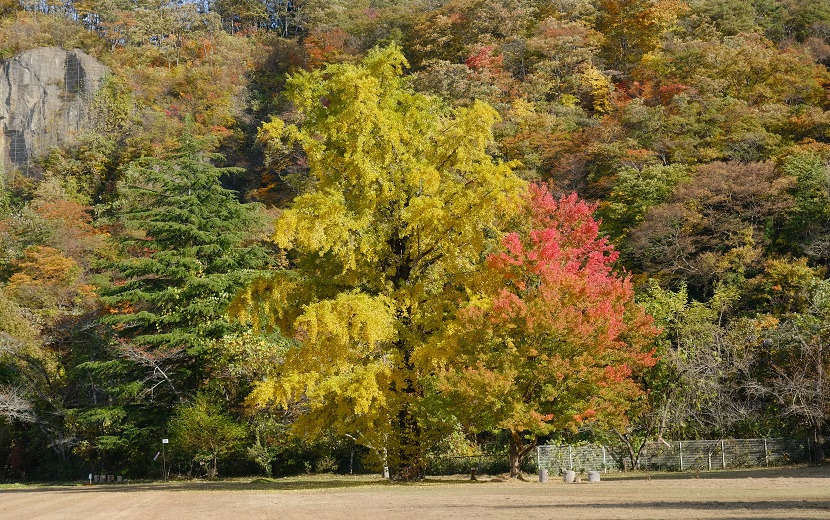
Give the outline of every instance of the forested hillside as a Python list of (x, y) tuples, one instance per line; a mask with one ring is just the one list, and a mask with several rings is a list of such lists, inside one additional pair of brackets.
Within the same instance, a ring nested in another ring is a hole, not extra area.
[[(540, 440), (621, 442), (635, 452), (645, 440), (776, 436), (812, 439), (819, 460), (830, 421), (830, 189), (830, 2), (819, 0), (209, 0), (200, 2), (0, 0), (0, 59), (42, 47), (81, 49), (109, 70), (90, 102), (84, 125), (51, 141), (61, 145), (3, 170), (0, 215), (0, 480), (77, 479), (90, 472), (159, 478), (163, 438), (167, 469), (178, 475), (285, 474), (307, 471), (390, 471), (399, 479), (418, 478), (428, 456), (509, 453), (514, 476), (521, 460)], [(0, 120), (8, 137), (12, 121)]]

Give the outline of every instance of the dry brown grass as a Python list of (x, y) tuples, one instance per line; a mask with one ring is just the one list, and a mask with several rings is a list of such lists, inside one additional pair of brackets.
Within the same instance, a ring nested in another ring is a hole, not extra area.
[(368, 518), (380, 520), (449, 519), (537, 519), (570, 518), (584, 520), (605, 519), (826, 519), (830, 518), (830, 465), (821, 466), (709, 472), (681, 473), (605, 475), (600, 483), (565, 484), (554, 477), (546, 484), (485, 477), (477, 483), (459, 479), (432, 479), (416, 484), (392, 484), (369, 477), (318, 476), (268, 480), (233, 480), (218, 482), (187, 482), (81, 486), (19, 486), (0, 489), (0, 518), (7, 519), (192, 519), (334, 519)]

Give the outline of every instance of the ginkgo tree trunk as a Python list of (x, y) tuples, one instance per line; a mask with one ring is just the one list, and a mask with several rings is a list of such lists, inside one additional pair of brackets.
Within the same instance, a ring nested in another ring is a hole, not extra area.
[(440, 344), (432, 338), (444, 333), (445, 324), (466, 299), (469, 276), (483, 267), (483, 260), (501, 235), (503, 224), (517, 206), (524, 184), (507, 165), (491, 158), (486, 151), (497, 112), (479, 101), (466, 108), (450, 108), (436, 97), (415, 93), (402, 73), (406, 62), (398, 47), (373, 50), (361, 63), (331, 65), (322, 70), (295, 74), (287, 82), (287, 94), (300, 117), (296, 126), (276, 119), (261, 128), (261, 137), (271, 152), (301, 145), (307, 157), (311, 188), (296, 197), (277, 220), (274, 241), (285, 250), (290, 268), (256, 280), (236, 300), (231, 313), (257, 327), (276, 327), (296, 341), (282, 364), (274, 367), (268, 379), (260, 382), (248, 400), (251, 405), (295, 406), (303, 410), (293, 429), (308, 434), (332, 429), (388, 455), (393, 476), (406, 480), (422, 475), (429, 434), (440, 421), (430, 421), (423, 403), (425, 370), (432, 370), (430, 350)]
[(627, 411), (643, 391), (633, 377), (637, 372), (654, 365), (654, 341), (657, 331), (651, 318), (635, 302), (631, 282), (611, 269), (618, 255), (599, 233), (598, 223), (592, 218), (593, 207), (573, 195), (556, 200), (544, 186), (532, 185), (515, 223), (515, 231), (505, 234), (500, 250), (490, 255), (477, 292), (459, 312), (436, 351), (442, 355), (432, 360), (436, 367), (435, 376), (443, 405), (454, 410), (460, 422), (473, 432), (492, 431), (509, 432), (510, 476), (519, 476), (521, 459), (534, 447), (538, 438), (556, 431), (574, 430), (588, 424), (614, 427), (625, 423)]

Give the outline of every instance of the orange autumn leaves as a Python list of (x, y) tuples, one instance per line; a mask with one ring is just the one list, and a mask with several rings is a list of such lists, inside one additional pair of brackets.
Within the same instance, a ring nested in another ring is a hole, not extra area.
[(29, 209), (15, 217), (10, 217), (0, 221), (0, 232), (6, 241), (17, 241), (28, 245), (18, 253), (19, 257), (9, 262), (11, 273), (5, 291), (18, 302), (47, 318), (54, 318), (66, 312), (76, 312), (93, 304), (95, 290), (85, 273), (90, 263), (94, 261), (102, 248), (105, 235), (93, 228), (89, 208), (81, 204), (55, 196), (34, 200)]
[(573, 195), (555, 199), (545, 186), (531, 185), (515, 230), (504, 237), (501, 250), (488, 256), (483, 288), (460, 313), (447, 350), (447, 366), (439, 373), (439, 387), (449, 398), (473, 405), (461, 413), (461, 421), (475, 431), (504, 430), (544, 435), (555, 430), (574, 429), (588, 421), (609, 425), (625, 424), (629, 403), (643, 392), (633, 377), (656, 362), (651, 344), (657, 333), (650, 317), (634, 302), (634, 291), (628, 278), (614, 273), (613, 267), (617, 254), (607, 240), (599, 235), (598, 222), (592, 218), (593, 207)]

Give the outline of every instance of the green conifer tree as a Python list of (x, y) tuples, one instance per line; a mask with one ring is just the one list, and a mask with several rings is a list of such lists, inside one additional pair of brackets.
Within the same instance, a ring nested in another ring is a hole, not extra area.
[(120, 354), (146, 368), (144, 384), (135, 389), (140, 393), (162, 385), (179, 397), (192, 394), (198, 383), (201, 356), (208, 345), (228, 333), (232, 326), (226, 318), (226, 309), (235, 292), (244, 285), (250, 273), (267, 265), (268, 257), (266, 250), (251, 240), (250, 231), (258, 225), (257, 208), (240, 202), (234, 192), (221, 186), (220, 177), (234, 172), (234, 168), (220, 168), (211, 164), (212, 155), (202, 151), (200, 142), (185, 131), (180, 146), (170, 157), (141, 159), (129, 165), (119, 188), (119, 202), (113, 209), (115, 224), (122, 229), (115, 240), (125, 256), (108, 264), (113, 282), (100, 293), (110, 312), (103, 320), (113, 327), (118, 341)]

